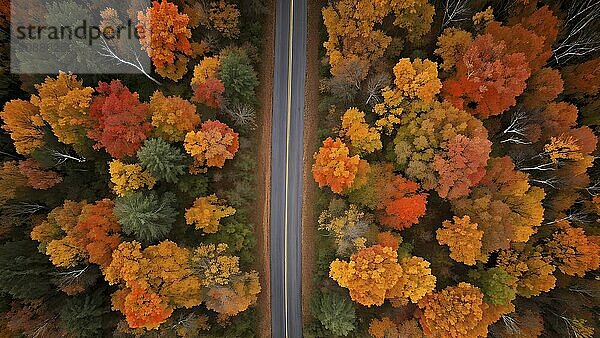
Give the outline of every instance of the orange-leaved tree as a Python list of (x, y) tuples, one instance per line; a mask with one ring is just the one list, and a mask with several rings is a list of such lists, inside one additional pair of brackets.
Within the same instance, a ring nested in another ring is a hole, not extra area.
[(456, 215), (462, 216), (467, 215), (473, 223), (477, 223), (479, 229), (484, 232), (482, 240), (482, 253), (486, 255), (491, 252), (500, 249), (508, 249), (511, 242), (525, 242), (537, 231), (536, 227), (540, 225), (543, 219), (544, 209), (542, 204), (545, 194), (542, 188), (530, 186), (528, 179), (528, 175), (515, 169), (511, 158), (507, 157), (489, 159), (488, 171), (478, 186), (476, 186), (468, 196), (452, 201), (452, 206)]
[(206, 57), (198, 64), (194, 67), (194, 74), (191, 81), (191, 85), (194, 92), (194, 96), (193, 100), (197, 102), (216, 109), (220, 107), (222, 102), (222, 95), (225, 90), (223, 83), (217, 78), (220, 65), (220, 59), (218, 55), (214, 56)]
[(39, 162), (32, 158), (27, 158), (29, 159), (24, 160), (19, 163), (19, 172), (27, 178), (27, 184), (31, 187), (35, 189), (46, 190), (51, 188), (62, 182), (62, 177), (56, 172), (45, 168), (41, 166)]
[(148, 104), (140, 102), (138, 93), (132, 92), (118, 80), (113, 80), (109, 83), (100, 81), (96, 90), (100, 95), (94, 97), (90, 110), (91, 128), (86, 135), (97, 142), (94, 148), (99, 149), (103, 148), (114, 158), (120, 158), (133, 155), (140, 148), (142, 143), (147, 137), (152, 128), (148, 108)]
[(221, 107), (222, 99), (222, 95), (226, 89), (223, 84), (219, 79), (210, 78), (195, 87), (194, 92), (193, 100), (208, 107), (212, 108), (217, 109)]
[(164, 241), (157, 245), (150, 246), (142, 250), (141, 245), (137, 242), (123, 242), (113, 252), (111, 264), (104, 271), (106, 280), (112, 285), (120, 284), (121, 288), (113, 296), (113, 308), (125, 314), (129, 327), (151, 329), (156, 328), (167, 319), (175, 308), (184, 307), (188, 308), (199, 305), (202, 301), (201, 290), (201, 280), (191, 267), (191, 251), (170, 241)]
[(124, 314), (129, 327), (134, 328), (156, 329), (171, 316), (173, 309), (169, 306), (165, 300), (151, 290), (140, 287), (137, 283), (133, 282), (131, 289), (122, 289), (115, 292), (112, 297), (113, 309), (120, 311)]
[(110, 264), (113, 250), (117, 248), (121, 240), (120, 233), (121, 228), (113, 212), (114, 204), (110, 199), (103, 199), (93, 204), (89, 204), (82, 207), (80, 216), (72, 234), (67, 234), (77, 238), (77, 245), (88, 253), (89, 261), (97, 264), (104, 268)]
[(352, 189), (349, 193), (349, 197), (352, 202), (363, 205), (371, 209), (376, 211), (377, 218), (381, 224), (400, 230), (407, 228), (414, 224), (418, 223), (419, 217), (425, 215), (427, 199), (427, 194), (421, 192), (418, 184), (393, 173), (391, 164), (377, 164), (371, 166), (367, 176), (367, 181), (359, 187)]
[(544, 145), (544, 152), (554, 164), (560, 161), (575, 161), (582, 160), (584, 157), (580, 146), (575, 138), (569, 135), (562, 134), (557, 137), (552, 136), (550, 139), (550, 142)]
[(527, 88), (521, 97), (523, 103), (526, 108), (533, 109), (541, 108), (558, 97), (558, 96), (563, 90), (563, 81), (559, 71), (548, 67), (546, 67), (531, 75), (527, 82)]
[(195, 132), (193, 131), (187, 133), (185, 137), (184, 144), (185, 149), (194, 159), (194, 163), (191, 168), (191, 172), (200, 172), (201, 168), (206, 167), (217, 167), (222, 168), (226, 160), (232, 159), (238, 150), (239, 146), (238, 134), (225, 124), (216, 120), (209, 120), (202, 123), (201, 129)]
[(18, 100), (12, 100), (6, 103), (0, 115), (4, 123), (1, 128), (9, 133), (17, 152), (22, 155), (28, 155), (33, 151), (40, 148), (44, 145), (44, 122), (37, 107), (31, 103), (27, 101), (16, 99)]
[(516, 18), (523, 27), (543, 39), (544, 51), (547, 56), (547, 50), (550, 49), (556, 40), (559, 32), (559, 20), (550, 9), (547, 5), (537, 9), (532, 13), (522, 12), (522, 15)]
[(512, 54), (520, 53), (524, 56), (529, 69), (532, 74), (540, 70), (547, 62), (548, 58), (552, 55), (552, 51), (551, 47), (552, 43), (548, 44), (545, 43), (545, 38), (536, 34), (537, 33), (526, 28), (521, 24), (516, 24), (509, 26), (505, 26), (496, 20), (487, 25), (485, 33), (492, 35), (495, 43), (505, 43), (507, 53)]
[(547, 246), (547, 251), (561, 272), (571, 276), (576, 276), (583, 277), (587, 271), (597, 270), (600, 266), (600, 245), (591, 237), (586, 235), (584, 229), (573, 227), (566, 221), (562, 221), (556, 224), (557, 230), (552, 236)]
[(350, 156), (348, 147), (339, 139), (334, 140), (330, 137), (323, 141), (323, 145), (314, 156), (315, 162), (312, 167), (312, 172), (315, 180), (320, 187), (329, 186), (334, 193), (341, 193), (352, 186), (357, 174), (361, 160), (358, 155)]
[(379, 182), (385, 184), (379, 193), (389, 192), (389, 194), (384, 195), (380, 205), (382, 211), (376, 213), (378, 219), (381, 224), (400, 230), (407, 228), (414, 224), (418, 223), (419, 218), (425, 214), (427, 201), (427, 194), (420, 192), (420, 188), (417, 183), (406, 179), (396, 174), (391, 181), (383, 182)]
[(113, 213), (114, 202), (104, 199), (90, 205), (83, 201), (78, 203), (66, 200), (63, 205), (52, 210), (48, 215), (47, 219), (34, 227), (31, 233), (31, 238), (39, 242), (40, 251), (49, 255), (53, 264), (59, 267), (69, 268), (86, 262), (95, 263), (104, 268), (110, 263), (112, 252), (120, 243), (120, 227)]
[(386, 232), (379, 232), (377, 235), (377, 244), (389, 247), (395, 250), (399, 250), (398, 249), (402, 240), (402, 238), (401, 237), (396, 235), (389, 231), (384, 231)]
[(596, 95), (600, 92), (600, 56), (583, 63), (567, 66), (560, 70), (565, 82), (564, 85), (566, 94), (571, 95), (577, 98), (592, 97)]
[(425, 104), (418, 102), (408, 105), (402, 105), (396, 106), (392, 95), (388, 98), (384, 92), (383, 109), (392, 112), (399, 109), (400, 113), (394, 141), (394, 151), (399, 168), (409, 179), (414, 180), (421, 184), (424, 189), (435, 189), (442, 198), (455, 199), (467, 195), (472, 187), (482, 179), (491, 148), (491, 142), (487, 139), (488, 135), (487, 131), (480, 120), (446, 102), (441, 103), (434, 100), (431, 104)]
[(188, 59), (186, 56), (192, 55), (192, 46), (189, 40), (191, 37), (191, 31), (187, 26), (190, 18), (187, 15), (178, 13), (178, 6), (165, 0), (152, 2), (152, 7), (147, 9), (145, 13), (139, 11), (138, 16), (139, 24), (136, 26), (143, 49), (146, 50), (158, 72), (176, 81), (180, 79), (183, 74), (175, 74), (168, 67), (178, 64), (186, 66)]
[(88, 203), (84, 202), (74, 202), (66, 199), (62, 206), (55, 208), (50, 212), (45, 220), (34, 227), (31, 232), (31, 238), (39, 242), (39, 251), (49, 256), (52, 263), (56, 266), (66, 268), (75, 266), (86, 261), (87, 257), (87, 253), (78, 245), (76, 237), (72, 235), (76, 226), (83, 207)]
[(377, 338), (400, 337), (397, 325), (388, 317), (384, 317), (380, 320), (374, 317), (370, 322), (368, 331), (371, 336)]

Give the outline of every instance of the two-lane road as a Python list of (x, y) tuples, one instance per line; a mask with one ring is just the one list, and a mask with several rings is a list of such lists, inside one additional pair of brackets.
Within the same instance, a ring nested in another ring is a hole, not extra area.
[(307, 4), (306, 0), (276, 0), (275, 58), (274, 74), (271, 165), (270, 242), (272, 337), (277, 338), (287, 337), (291, 338), (302, 337), (301, 276), (301, 215), (302, 193), (303, 143), (304, 86), (306, 73), (306, 26)]

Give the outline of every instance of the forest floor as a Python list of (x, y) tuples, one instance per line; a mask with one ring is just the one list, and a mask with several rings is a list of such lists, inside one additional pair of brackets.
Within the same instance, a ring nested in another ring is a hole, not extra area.
[(260, 106), (261, 111), (257, 122), (258, 126), (257, 130), (258, 146), (257, 185), (256, 189), (258, 197), (255, 203), (253, 219), (256, 225), (257, 243), (256, 249), (258, 257), (257, 262), (257, 270), (261, 277), (261, 291), (257, 302), (258, 322), (257, 335), (261, 338), (271, 338), (270, 280), (269, 227), (270, 194), (271, 140), (272, 100), (274, 60), (274, 47), (275, 7), (274, 0), (267, 0), (263, 42), (262, 51), (263, 59), (259, 74), (261, 86), (259, 94)]
[(313, 290), (314, 278), (315, 255), (316, 251), (315, 242), (317, 240), (315, 207), (317, 188), (311, 172), (314, 154), (318, 148), (317, 139), (317, 133), (319, 118), (318, 110), (319, 100), (319, 62), (318, 58), (319, 48), (319, 29), (321, 22), (321, 5), (319, 0), (308, 0), (307, 33), (307, 71), (305, 89), (304, 134), (303, 198), (302, 219), (302, 296), (303, 320), (306, 324), (310, 318), (309, 306)]

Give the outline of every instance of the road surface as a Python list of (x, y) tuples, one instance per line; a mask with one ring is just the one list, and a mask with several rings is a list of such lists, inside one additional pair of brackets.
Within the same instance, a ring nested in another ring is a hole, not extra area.
[(302, 190), (304, 86), (306, 72), (306, 25), (307, 5), (306, 0), (276, 0), (275, 58), (274, 73), (271, 165), (270, 242), (272, 337), (277, 338), (287, 337), (291, 338), (302, 337), (301, 266), (301, 212)]

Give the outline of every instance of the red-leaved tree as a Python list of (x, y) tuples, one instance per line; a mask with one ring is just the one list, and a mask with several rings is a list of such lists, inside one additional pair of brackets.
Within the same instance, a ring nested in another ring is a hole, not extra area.
[(503, 41), (496, 41), (490, 33), (479, 37), (475, 40), (457, 64), (457, 72), (455, 76), (444, 81), (442, 95), (456, 107), (466, 110), (474, 115), (484, 118), (500, 114), (517, 103), (515, 98), (522, 93), (526, 86), (526, 80), (531, 76), (527, 60), (524, 53), (512, 52)]
[(223, 83), (217, 79), (211, 78), (205, 81), (197, 86), (194, 90), (194, 101), (207, 106), (211, 108), (218, 109), (221, 105), (222, 94), (225, 90)]
[(93, 147), (97, 149), (105, 148), (108, 153), (115, 158), (120, 158), (133, 155), (139, 149), (151, 130), (150, 116), (147, 104), (140, 102), (138, 93), (133, 93), (118, 80), (114, 80), (110, 83), (100, 82), (96, 90), (100, 95), (94, 98), (90, 111), (90, 117), (92, 121), (92, 128), (87, 135), (98, 143)]

